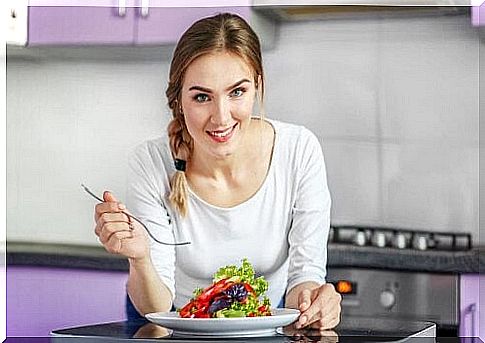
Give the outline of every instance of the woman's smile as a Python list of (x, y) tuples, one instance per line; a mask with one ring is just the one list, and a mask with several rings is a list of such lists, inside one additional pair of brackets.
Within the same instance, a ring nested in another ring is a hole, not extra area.
[(223, 143), (229, 141), (233, 135), (235, 131), (238, 124), (236, 122), (236, 124), (226, 129), (209, 131), (206, 131), (212, 140), (213, 140), (218, 143)]

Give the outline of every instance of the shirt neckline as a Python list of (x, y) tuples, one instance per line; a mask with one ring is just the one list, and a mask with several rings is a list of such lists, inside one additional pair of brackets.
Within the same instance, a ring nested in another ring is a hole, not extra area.
[(194, 198), (198, 201), (211, 208), (222, 211), (231, 211), (239, 208), (249, 203), (259, 196), (264, 190), (268, 182), (269, 176), (273, 173), (274, 165), (274, 157), (276, 153), (277, 148), (278, 136), (278, 132), (277, 125), (275, 125), (275, 121), (267, 118), (251, 117), (254, 119), (263, 120), (267, 122), (272, 126), (274, 133), (273, 141), (273, 145), (270, 160), (270, 165), (268, 169), (264, 180), (261, 185), (258, 189), (252, 196), (240, 203), (236, 205), (229, 207), (223, 207), (212, 204), (203, 199), (199, 196), (191, 189), (190, 185), (187, 184), (188, 193)]

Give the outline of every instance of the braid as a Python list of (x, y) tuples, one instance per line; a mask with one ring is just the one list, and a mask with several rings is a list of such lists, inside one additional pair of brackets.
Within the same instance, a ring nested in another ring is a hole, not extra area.
[[(172, 119), (168, 126), (168, 132), (170, 147), (174, 157), (187, 161), (189, 158), (193, 143), (183, 121), (183, 115), (178, 115)], [(187, 213), (188, 208), (187, 197), (187, 179), (184, 171), (177, 170), (171, 178), (171, 191), (169, 195), (169, 201), (180, 213), (184, 217)], [(179, 112), (177, 108), (176, 112)]]

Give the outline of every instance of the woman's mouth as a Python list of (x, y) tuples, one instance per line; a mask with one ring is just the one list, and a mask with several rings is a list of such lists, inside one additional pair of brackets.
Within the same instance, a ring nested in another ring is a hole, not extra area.
[(215, 141), (219, 143), (227, 142), (232, 136), (234, 132), (237, 125), (237, 122), (236, 124), (228, 128), (223, 130), (207, 131), (206, 131), (211, 138)]

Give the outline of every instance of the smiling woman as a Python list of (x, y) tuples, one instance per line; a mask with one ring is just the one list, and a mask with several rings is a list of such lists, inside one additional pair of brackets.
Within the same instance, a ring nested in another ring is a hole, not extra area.
[[(255, 100), (263, 101), (264, 79), (259, 39), (249, 25), (237, 15), (224, 13), (197, 21), (181, 37), (174, 52), (166, 94), (173, 117), (165, 136), (148, 141), (137, 147), (131, 159), (126, 206), (122, 204), (109, 192), (104, 193), (104, 202), (95, 206), (96, 233), (108, 251), (126, 256), (131, 264), (127, 288), (129, 305), (138, 314), (167, 311), (174, 306), (179, 308), (190, 300), (193, 289), (211, 284), (213, 271), (224, 265), (232, 265), (245, 258), (253, 264), (256, 274), (264, 276), (269, 285), (267, 296), (271, 303), (298, 309), (302, 312), (295, 327), (310, 326), (319, 330), (335, 327), (340, 321), (340, 296), (330, 284), (326, 284), (326, 245), (330, 220), (330, 199), (322, 150), (315, 135), (303, 127), (268, 119), (261, 115), (253, 116)], [(157, 244), (153, 237), (148, 237), (140, 223), (131, 221), (126, 212), (139, 218), (161, 242), (189, 241), (193, 244), (177, 247)]]

